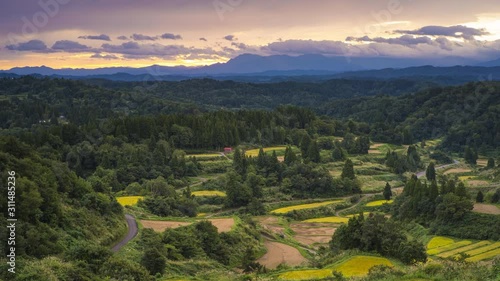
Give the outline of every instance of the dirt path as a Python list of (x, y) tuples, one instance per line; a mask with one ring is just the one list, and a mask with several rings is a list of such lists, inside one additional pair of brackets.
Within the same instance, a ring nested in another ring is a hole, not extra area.
[(500, 208), (496, 207), (498, 206), (487, 204), (475, 203), (474, 206), (473, 211), (475, 212), (489, 214), (500, 215)]
[(111, 250), (113, 252), (117, 252), (131, 240), (137, 235), (138, 231), (137, 223), (135, 219), (132, 215), (126, 214), (125, 217), (127, 222), (128, 228), (128, 232), (125, 238), (116, 244)]
[(347, 208), (336, 211), (335, 215), (337, 216), (341, 216), (340, 213), (354, 208), (358, 206), (358, 205), (362, 203), (362, 199), (370, 197), (372, 197), (377, 193), (371, 193), (369, 194), (363, 194), (361, 198), (359, 199), (357, 203)]
[[(453, 163), (439, 166), (435, 167), (435, 170), (443, 169), (451, 166), (459, 164), (460, 162), (456, 160), (453, 160)], [(421, 171), (417, 173), (416, 172), (417, 178), (419, 178), (424, 177), (426, 172), (426, 170), (422, 171)]]
[(282, 264), (286, 264), (290, 266), (297, 266), (307, 262), (307, 259), (303, 257), (297, 249), (291, 246), (282, 243), (270, 241), (266, 240), (264, 244), (267, 249), (267, 253), (256, 261), (270, 269), (275, 269), (278, 265)]

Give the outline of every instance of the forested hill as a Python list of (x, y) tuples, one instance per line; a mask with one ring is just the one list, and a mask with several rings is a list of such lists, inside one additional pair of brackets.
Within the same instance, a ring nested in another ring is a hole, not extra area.
[(13, 79), (9, 78), (0, 79), (0, 126), (5, 129), (14, 127), (29, 128), (36, 124), (68, 124), (72, 126), (88, 125), (95, 126), (99, 120), (134, 115), (171, 114), (180, 113), (197, 114), (204, 111), (254, 109), (272, 109), (284, 104), (307, 107), (320, 114), (336, 118), (361, 122), (358, 127), (360, 131), (371, 136), (372, 140), (396, 143), (410, 143), (424, 139), (446, 136), (444, 146), (457, 151), (468, 145), (480, 148), (500, 145), (499, 124), (500, 82), (479, 82), (453, 87), (438, 87), (431, 83), (406, 80), (331, 80), (319, 83), (285, 82), (265, 84), (257, 84), (199, 79), (176, 82), (119, 82), (96, 80), (91, 83), (59, 79), (26, 77)]
[(394, 141), (391, 130), (404, 132), (407, 139), (406, 144), (414, 141), (445, 136), (443, 146), (458, 151), (465, 145), (481, 148), (500, 146), (500, 82), (478, 82), (456, 87), (435, 88), (424, 90), (416, 94), (396, 97), (385, 96), (369, 97), (363, 97), (339, 100), (324, 105), (318, 112), (337, 118), (347, 118), (362, 122), (370, 123), (372, 138), (381, 140)]

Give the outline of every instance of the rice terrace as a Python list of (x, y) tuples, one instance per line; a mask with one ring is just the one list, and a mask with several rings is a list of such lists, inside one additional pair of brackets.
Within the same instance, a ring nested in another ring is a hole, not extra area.
[(397, 0), (271, 1), (216, 0), (208, 1), (113, 1), (19, 0), (3, 1), (0, 13), (0, 92), (0, 150), (2, 229), (0, 233), (0, 280), (33, 281), (477, 281), (500, 281), (500, 1), (401, 1)]

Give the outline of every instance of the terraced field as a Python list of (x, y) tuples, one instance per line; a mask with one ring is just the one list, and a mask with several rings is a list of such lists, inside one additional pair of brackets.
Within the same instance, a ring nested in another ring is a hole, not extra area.
[(328, 201), (316, 203), (305, 204), (290, 206), (277, 209), (271, 211), (271, 213), (276, 214), (285, 214), (292, 211), (296, 210), (311, 209), (339, 203), (343, 202), (343, 200), (335, 200), (331, 201)]
[(369, 202), (365, 205), (368, 207), (373, 207), (380, 206), (384, 204), (392, 204), (393, 202), (393, 200), (379, 200), (375, 201)]
[(332, 276), (332, 270), (328, 269), (311, 269), (309, 270), (299, 270), (286, 272), (280, 275), (279, 276), (280, 279), (285, 280), (304, 280), (319, 279), (323, 279)]
[(428, 243), (427, 248), (428, 255), (444, 258), (458, 257), (462, 253), (468, 255), (467, 261), (478, 261), (490, 259), (500, 255), (500, 242), (492, 242), (484, 240), (473, 243), (473, 242), (467, 240), (455, 241), (451, 238), (436, 236)]
[(347, 223), (349, 219), (344, 217), (330, 216), (332, 217), (326, 217), (309, 219), (304, 221), (304, 222), (319, 223)]
[(195, 191), (191, 192), (192, 195), (197, 196), (213, 197), (216, 196), (225, 197), (226, 195), (226, 193), (221, 191), (201, 190), (203, 191)]
[(143, 199), (145, 197), (141, 196), (124, 196), (122, 197), (118, 197), (116, 198), (119, 204), (123, 206), (131, 206), (137, 204), (138, 201)]
[[(267, 147), (263, 148), (264, 152), (269, 152), (276, 151), (276, 152), (280, 151), (284, 151), (286, 148), (286, 146), (277, 146), (275, 147)], [(249, 157), (257, 157), (260, 150), (260, 148), (258, 149), (253, 149), (245, 151), (245, 155)]]
[(355, 256), (345, 261), (340, 264), (333, 267), (332, 269), (340, 272), (346, 277), (366, 275), (373, 266), (379, 265), (394, 266), (388, 259), (381, 257), (368, 256), (364, 256), (360, 255), (361, 256)]

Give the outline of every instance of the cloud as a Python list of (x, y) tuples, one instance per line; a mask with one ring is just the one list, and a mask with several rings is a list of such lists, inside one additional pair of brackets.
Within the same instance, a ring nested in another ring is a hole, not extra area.
[(358, 38), (352, 37), (348, 37), (347, 36), (346, 41), (364, 42), (372, 42), (383, 43), (403, 45), (406, 46), (422, 44), (434, 44), (433, 40), (430, 38), (426, 36), (416, 37), (409, 35), (403, 35), (403, 36), (395, 38), (385, 38), (379, 37), (371, 38), (367, 36), (360, 37)]
[(156, 58), (173, 59), (178, 56), (199, 55), (215, 55), (213, 54), (222, 55), (222, 53), (219, 53), (210, 48), (201, 48), (187, 47), (183, 45), (164, 45), (156, 43), (144, 44), (139, 44), (136, 42), (129, 42), (119, 45), (103, 44), (100, 51), (115, 54), (122, 54), (125, 58), (136, 59), (148, 59)]
[(80, 43), (74, 41), (66, 40), (62, 40), (55, 42), (53, 46), (52, 47), (53, 50), (70, 51), (74, 51), (85, 50), (91, 49), (88, 46), (80, 44)]
[(39, 40), (29, 40), (31, 41), (10, 45), (5, 46), (8, 50), (21, 51), (44, 51), (48, 50), (46, 45), (43, 41)]
[(201, 41), (206, 41), (204, 42), (208, 41), (206, 38), (202, 37), (198, 39)]
[(457, 25), (455, 26), (451, 26), (447, 27), (443, 26), (425, 26), (419, 29), (413, 30), (395, 30), (394, 33), (407, 34), (419, 35), (440, 36), (453, 37), (458, 38), (462, 38), (468, 40), (474, 40), (474, 36), (479, 36), (491, 34), (484, 29), (479, 29), (468, 27), (461, 25)]
[(336, 55), (344, 55), (349, 52), (350, 52), (353, 47), (349, 48), (350, 45), (340, 41), (325, 40), (321, 41), (305, 40), (285, 40), (287, 41), (282, 41), (270, 43), (268, 45), (261, 47), (261, 50), (268, 52), (272, 54), (290, 54), (294, 55), (301, 54), (313, 54)]
[(126, 40), (130, 39), (126, 36), (122, 35), (123, 36), (118, 36), (117, 39), (120, 40)]
[(158, 39), (158, 36), (151, 36), (140, 34), (133, 34), (130, 38), (136, 41), (154, 41)]
[(162, 35), (161, 34), (161, 38), (166, 39), (177, 40), (182, 39), (182, 36), (177, 34), (178, 35), (170, 33), (166, 33)]
[(241, 50), (247, 49), (249, 47), (246, 44), (242, 43), (233, 42), (232, 41), (231, 46), (233, 46)]
[(234, 41), (238, 39), (233, 35), (227, 35), (222, 38), (228, 41)]
[(102, 34), (100, 35), (92, 35), (80, 36), (77, 38), (83, 39), (94, 40), (111, 41), (110, 37), (108, 35)]
[(105, 55), (102, 55), (98, 53), (97, 53), (93, 55), (89, 58), (96, 58), (100, 59), (109, 60), (118, 59), (118, 57), (114, 55), (109, 54)]

